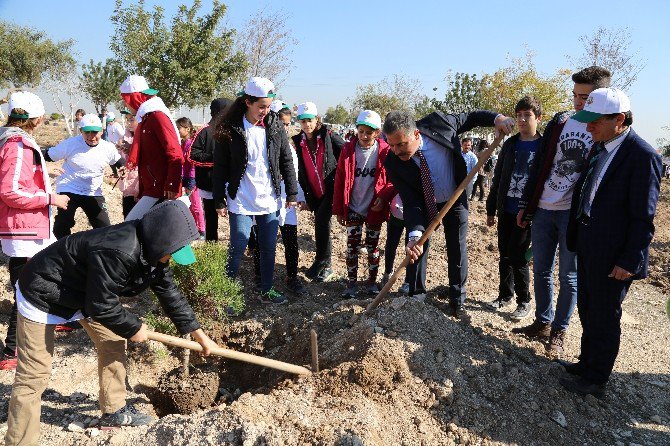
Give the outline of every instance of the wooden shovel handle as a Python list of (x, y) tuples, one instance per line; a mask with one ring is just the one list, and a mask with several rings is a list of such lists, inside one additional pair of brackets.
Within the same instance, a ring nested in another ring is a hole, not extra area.
[[(501, 133), (498, 137), (496, 137), (488, 149), (481, 153), (477, 164), (459, 185), (454, 192), (450, 199), (445, 204), (434, 219), (430, 223), (415, 245), (421, 246), (425, 243), (439, 225), (446, 214), (451, 208), (474, 177), (491, 156), (502, 140), (505, 136)], [(402, 262), (372, 302), (367, 307), (364, 313), (366, 316), (379, 305), (386, 297), (390, 289), (395, 283), (404, 269), (409, 265), (410, 258), (407, 254)]]
[[(309, 375), (313, 372), (304, 367), (267, 358), (254, 355), (224, 348), (218, 347), (211, 350), (212, 354), (226, 358), (263, 366), (298, 375)], [(148, 339), (160, 342), (167, 345), (178, 347), (200, 352), (203, 350), (199, 343), (181, 338), (157, 332), (148, 331)]]

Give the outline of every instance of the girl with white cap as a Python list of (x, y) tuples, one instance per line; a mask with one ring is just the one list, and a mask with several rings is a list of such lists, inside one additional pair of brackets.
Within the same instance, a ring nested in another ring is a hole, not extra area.
[[(55, 241), (51, 227), (50, 206), (67, 209), (69, 197), (52, 193), (45, 161), (38, 145), (33, 137), (33, 131), (42, 124), (45, 111), (41, 99), (33, 93), (21, 91), (12, 94), (9, 100), (9, 118), (4, 127), (0, 127), (0, 236), (3, 253), (9, 257), (10, 285), (14, 288), (20, 272), (29, 259), (42, 249)], [(4, 349), (0, 358), (0, 369), (14, 369), (17, 363), (16, 346), (17, 303), (15, 293)]]
[(365, 223), (365, 245), (368, 255), (369, 275), (365, 284), (366, 292), (372, 295), (380, 292), (376, 282), (380, 258), (378, 246), (382, 223), (388, 219), (389, 211), (389, 203), (395, 193), (393, 186), (387, 178), (384, 163), (390, 147), (380, 136), (381, 132), (381, 119), (378, 113), (370, 110), (363, 110), (356, 119), (357, 137), (353, 137), (344, 147), (339, 158), (335, 179), (333, 206), (333, 214), (337, 215), (337, 221), (347, 229), (347, 244), (346, 259), (348, 274), (348, 284), (342, 296), (355, 299), (357, 291), (358, 250), (362, 242), (363, 226)]
[(258, 247), (260, 254), (261, 302), (281, 304), (287, 302), (287, 298), (273, 287), (276, 245), (281, 203), (281, 184), (282, 178), (286, 187), (286, 207), (296, 206), (297, 184), (291, 151), (286, 133), (276, 114), (270, 112), (270, 106), (275, 95), (273, 82), (265, 78), (251, 77), (234, 103), (216, 119), (214, 128), (219, 144), (214, 152), (213, 195), (219, 216), (230, 216), (230, 248), (227, 272), (230, 277), (236, 277), (244, 251), (247, 247), (253, 221), (257, 228)]
[(332, 245), (330, 232), (332, 212), (334, 179), (339, 155), (345, 141), (338, 135), (322, 124), (315, 104), (311, 102), (305, 102), (298, 106), (298, 118), (301, 128), (301, 132), (292, 138), (298, 154), (298, 180), (304, 192), (307, 208), (314, 213), (315, 223), (316, 258), (305, 274), (311, 281), (324, 282), (333, 278), (334, 274), (331, 265), (331, 257)]

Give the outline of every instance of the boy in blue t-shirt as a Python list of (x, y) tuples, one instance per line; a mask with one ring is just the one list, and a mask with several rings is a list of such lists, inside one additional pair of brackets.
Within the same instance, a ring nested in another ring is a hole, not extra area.
[(519, 321), (530, 315), (530, 299), (529, 287), (530, 277), (528, 252), (531, 241), (531, 232), (530, 225), (522, 228), (517, 225), (516, 216), (519, 210), (519, 204), (529, 173), (529, 169), (542, 137), (537, 128), (542, 116), (542, 110), (539, 101), (531, 96), (524, 96), (515, 107), (516, 121), (520, 131), (504, 143), (497, 160), (491, 187), (486, 204), (488, 226), (494, 226), (496, 213), (498, 214), (498, 247), (500, 255), (499, 266), (500, 280), (498, 297), (486, 305), (492, 309), (499, 310), (512, 303), (512, 299), (516, 293), (517, 307), (510, 316), (512, 320)]

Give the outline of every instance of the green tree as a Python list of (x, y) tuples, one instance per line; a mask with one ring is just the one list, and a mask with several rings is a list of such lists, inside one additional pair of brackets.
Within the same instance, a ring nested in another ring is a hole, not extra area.
[(385, 78), (380, 82), (357, 87), (355, 95), (351, 102), (352, 110), (352, 114), (355, 115), (361, 111), (367, 109), (376, 111), (383, 119), (389, 111), (402, 109), (414, 111), (416, 104), (422, 100), (423, 96), (419, 93), (420, 87), (420, 83), (418, 80), (397, 75)]
[(482, 108), (481, 97), (481, 92), (483, 85), (482, 80), (475, 74), (471, 74), (458, 72), (454, 74), (450, 73), (446, 77), (447, 83), (447, 90), (443, 100), (433, 99), (431, 102), (434, 108), (449, 114), (473, 111)]
[(234, 31), (222, 29), (220, 25), (226, 11), (226, 6), (214, 0), (211, 14), (197, 15), (201, 7), (201, 0), (195, 0), (191, 6), (180, 5), (177, 14), (172, 18), (169, 26), (165, 24), (164, 9), (156, 4), (151, 12), (146, 9), (144, 0), (124, 7), (122, 0), (117, 0), (115, 9), (111, 18), (115, 31), (110, 47), (128, 73), (146, 76), (151, 87), (160, 90), (159, 94), (169, 108), (175, 108), (181, 105), (192, 107), (205, 104), (221, 94), (233, 92), (241, 83), (247, 64), (245, 56), (240, 52), (233, 52)]
[(49, 71), (65, 71), (70, 67), (75, 65), (72, 48), (74, 40), (54, 41), (49, 39), (45, 33), (29, 27), (20, 26), (0, 20), (0, 88), (36, 87), (41, 83), (43, 75)]
[(524, 58), (513, 58), (507, 67), (501, 68), (491, 74), (485, 74), (482, 78), (482, 83), (479, 95), (481, 108), (496, 111), (509, 116), (514, 116), (514, 108), (519, 99), (526, 95), (534, 95), (542, 105), (545, 123), (557, 112), (570, 108), (567, 80), (569, 79), (568, 74), (565, 70), (559, 70), (556, 74), (547, 76), (538, 72), (533, 62), (534, 54), (528, 51)]
[(338, 106), (328, 108), (324, 116), (325, 122), (333, 124), (345, 125), (352, 124), (353, 120), (350, 112), (341, 104), (336, 105)]
[(119, 96), (119, 86), (127, 76), (126, 72), (118, 61), (114, 59), (107, 59), (104, 63), (91, 60), (89, 64), (82, 65), (81, 85), (82, 89), (94, 105), (99, 114), (111, 103), (117, 100)]

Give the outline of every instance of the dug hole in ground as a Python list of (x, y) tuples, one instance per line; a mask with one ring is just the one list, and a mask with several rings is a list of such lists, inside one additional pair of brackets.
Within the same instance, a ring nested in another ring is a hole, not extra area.
[[(209, 327), (208, 331), (221, 346), (304, 366), (310, 366), (310, 329), (318, 332), (321, 372), (302, 378), (248, 364), (192, 353), (189, 380), (179, 377), (183, 351), (153, 342), (129, 345), (129, 400), (140, 410), (162, 417), (149, 427), (97, 431), (97, 367), (94, 346), (83, 331), (57, 335), (53, 374), (42, 404), (41, 445), (322, 445), (412, 445), (491, 444), (548, 445), (670, 445), (670, 323), (665, 314), (665, 303), (670, 291), (670, 208), (668, 183), (664, 183), (656, 221), (657, 229), (651, 251), (650, 278), (634, 284), (624, 303), (621, 349), (605, 400), (577, 396), (562, 390), (557, 381), (566, 372), (544, 356), (545, 344), (509, 333), (517, 324), (508, 319), (511, 309), (496, 314), (483, 305), (498, 296), (496, 230), (486, 227), (484, 203), (472, 202), (468, 239), (470, 267), (466, 318), (457, 320), (444, 315), (447, 274), (444, 235), (439, 229), (433, 239), (428, 276), (429, 296), (423, 303), (395, 294), (373, 313), (350, 326), (351, 315), (361, 313), (370, 300), (340, 300), (339, 295), (344, 288), (346, 236), (333, 219), (333, 266), (341, 280), (325, 284), (307, 284), (309, 295), (297, 298), (289, 294), (289, 305), (261, 305), (254, 291), (245, 292), (247, 307), (242, 315)], [(309, 212), (299, 213), (300, 275), (314, 259), (313, 221)], [(3, 339), (12, 298), (8, 284), (7, 259), (3, 257), (0, 274), (3, 287), (0, 305)], [(576, 311), (566, 338), (565, 359), (574, 360), (579, 352), (580, 324)], [(5, 420), (14, 373), (0, 371), (0, 419)], [(124, 301), (128, 307), (142, 316), (156, 311), (156, 304), (146, 295)], [(113, 224), (121, 221), (120, 193), (104, 185)], [(43, 126), (38, 140), (44, 147), (64, 137), (57, 126)], [(278, 243), (275, 282), (281, 286), (285, 277), (283, 245)], [(244, 284), (253, 284), (252, 259), (245, 258), (240, 276)], [(227, 220), (219, 225), (223, 244), (228, 242)], [(365, 278), (367, 259), (360, 257), (359, 279)], [(84, 214), (79, 214), (75, 230), (87, 229)], [(177, 403), (164, 400), (166, 395), (184, 396)]]

